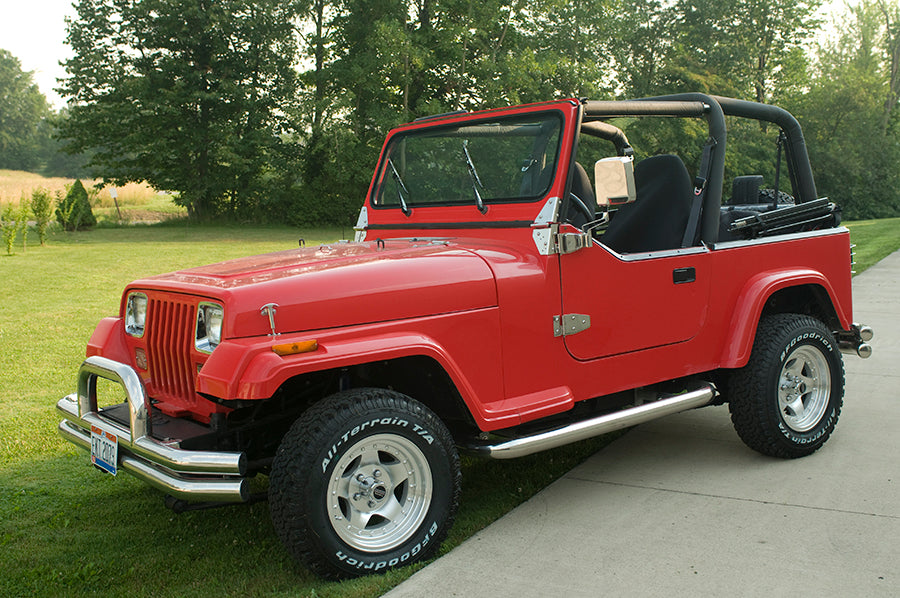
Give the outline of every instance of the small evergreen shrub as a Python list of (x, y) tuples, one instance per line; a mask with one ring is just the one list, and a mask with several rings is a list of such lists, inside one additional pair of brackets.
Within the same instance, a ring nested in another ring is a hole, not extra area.
[(58, 204), (56, 215), (57, 220), (66, 231), (82, 230), (95, 226), (97, 222), (90, 204), (87, 191), (79, 178), (69, 189), (65, 197)]

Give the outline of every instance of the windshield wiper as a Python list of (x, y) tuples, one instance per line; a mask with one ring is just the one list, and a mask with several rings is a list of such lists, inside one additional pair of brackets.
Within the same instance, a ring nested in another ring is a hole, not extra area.
[(398, 186), (398, 197), (402, 212), (408, 217), (411, 215), (411, 211), (406, 202), (403, 195), (405, 192), (407, 196), (409, 196), (409, 192), (393, 163), (389, 158), (389, 163), (391, 170), (393, 179), (394, 179)]
[(477, 209), (483, 214), (487, 213), (487, 209), (478, 188), (480, 187), (484, 190), (484, 186), (479, 177), (476, 169), (468, 151), (468, 139), (463, 141), (463, 149), (468, 171), (475, 196)]

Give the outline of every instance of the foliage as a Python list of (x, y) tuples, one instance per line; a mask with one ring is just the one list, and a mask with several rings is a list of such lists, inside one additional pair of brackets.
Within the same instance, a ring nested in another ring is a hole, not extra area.
[(41, 246), (44, 246), (46, 241), (48, 228), (53, 214), (53, 200), (50, 192), (46, 188), (38, 187), (33, 190), (30, 199), (30, 208), (36, 222), (35, 227), (38, 233)]
[(192, 216), (202, 219), (225, 213), (235, 219), (240, 214), (252, 214), (267, 193), (270, 177), (283, 169), (281, 148), (289, 141), (281, 134), (293, 130), (288, 115), (296, 93), (294, 26), (298, 3), (273, 0), (148, 0), (81, 0), (76, 6), (78, 16), (68, 24), (68, 41), (76, 55), (65, 63), (70, 78), (63, 80), (63, 91), (71, 97), (69, 115), (61, 124), (61, 134), (73, 152), (93, 150), (89, 164), (114, 184), (145, 180), (156, 188), (175, 191)]
[[(416, 117), (455, 110), (470, 110), (563, 97), (620, 98), (698, 91), (784, 105), (801, 116), (822, 193), (838, 201), (854, 217), (900, 214), (897, 180), (900, 173), (896, 107), (900, 98), (900, 7), (897, 0), (864, 0), (838, 17), (835, 38), (822, 43), (821, 0), (525, 0), (299, 0), (290, 3), (192, 0), (79, 0), (77, 17), (69, 24), (69, 42), (74, 51), (62, 89), (71, 96), (69, 112), (43, 122), (45, 127), (58, 126), (73, 152), (88, 151), (95, 171), (111, 182), (145, 179), (158, 189), (176, 190), (192, 217), (351, 224), (363, 200), (385, 130)], [(741, 145), (727, 156), (729, 173), (774, 175), (774, 139), (770, 127), (737, 125), (731, 138)], [(655, 130), (638, 125), (631, 133), (637, 150), (650, 154), (660, 147), (691, 158), (699, 157), (694, 126), (669, 123)], [(78, 168), (45, 159), (45, 168)]]
[(58, 202), (58, 206), (55, 212), (57, 220), (65, 231), (75, 231), (93, 227), (96, 223), (96, 219), (93, 213), (87, 190), (79, 179), (69, 188), (64, 198)]
[[(820, 195), (828, 196), (843, 207), (845, 216), (850, 219), (887, 217), (900, 214), (900, 145), (898, 141), (897, 96), (894, 90), (898, 83), (896, 70), (900, 56), (892, 57), (900, 33), (898, 17), (900, 10), (895, 2), (890, 10), (883, 0), (865, 0), (856, 6), (849, 8), (836, 37), (823, 43), (818, 50), (819, 57), (807, 92), (797, 103), (795, 110), (803, 122)], [(884, 19), (893, 13), (893, 21)]]
[(12, 255), (12, 250), (19, 228), (17, 220), (18, 209), (8, 202), (0, 211), (0, 229), (6, 249), (8, 255)]
[(22, 71), (20, 61), (9, 52), (0, 48), (0, 169), (34, 169), (40, 166), (39, 147), (43, 121), (51, 114), (47, 101), (32, 79), (32, 73)]
[(22, 246), (23, 254), (27, 249), (27, 230), (28, 220), (31, 214), (30, 203), (27, 198), (23, 198), (20, 203), (15, 213), (15, 219), (17, 230), (17, 234), (22, 234)]

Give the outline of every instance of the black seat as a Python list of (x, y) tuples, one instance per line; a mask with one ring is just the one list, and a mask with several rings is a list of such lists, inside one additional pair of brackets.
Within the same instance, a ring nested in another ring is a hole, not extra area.
[(655, 156), (641, 161), (635, 167), (636, 200), (632, 203), (623, 205), (617, 210), (601, 240), (602, 243), (619, 253), (634, 253), (681, 248), (691, 210), (692, 196), (692, 183), (686, 167), (678, 156), (668, 154)]
[(728, 204), (731, 205), (741, 205), (756, 204), (760, 202), (760, 195), (759, 191), (764, 179), (763, 175), (746, 175), (734, 177), (732, 188), (732, 196)]
[[(573, 180), (570, 194), (575, 197), (570, 197), (568, 206), (566, 212), (566, 221), (580, 228), (595, 218), (596, 202), (590, 179), (585, 169), (580, 163), (576, 162)], [(584, 207), (579, 208), (577, 204), (579, 201)]]

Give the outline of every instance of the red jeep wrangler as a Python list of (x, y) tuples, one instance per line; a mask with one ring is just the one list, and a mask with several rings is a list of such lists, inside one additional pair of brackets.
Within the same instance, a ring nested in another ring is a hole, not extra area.
[[(398, 127), (387, 138), (352, 241), (283, 251), (137, 280), (124, 289), (119, 316), (101, 320), (89, 343), (75, 393), (59, 401), (62, 436), (90, 451), (93, 464), (113, 474), (123, 470), (165, 491), (174, 509), (252, 500), (248, 478), (265, 473), (273, 523), (289, 553), (322, 575), (337, 577), (381, 571), (432, 556), (453, 522), (460, 491), (458, 448), (496, 459), (514, 458), (703, 405), (728, 403), (738, 435), (760, 453), (787, 458), (806, 456), (822, 446), (834, 429), (842, 406), (844, 375), (841, 351), (869, 356), (872, 329), (852, 323), (850, 238), (833, 203), (818, 199), (799, 123), (782, 108), (695, 93), (634, 101), (560, 101), (481, 112), (440, 115)], [(730, 196), (723, 202), (727, 116), (764, 121), (777, 136), (778, 167), (767, 190), (760, 175), (733, 177)], [(709, 133), (693, 177), (680, 157), (648, 148), (639, 162), (623, 130), (647, 117), (680, 117)], [(122, 384), (125, 402), (97, 400), (98, 377)], [(777, 191), (783, 162), (792, 193)]]

